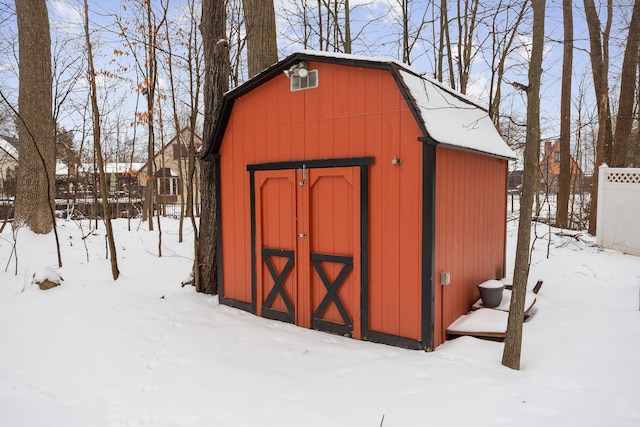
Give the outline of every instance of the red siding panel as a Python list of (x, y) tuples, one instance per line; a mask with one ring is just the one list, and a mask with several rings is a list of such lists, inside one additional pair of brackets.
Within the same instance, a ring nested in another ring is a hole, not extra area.
[[(479, 296), (476, 285), (487, 279), (501, 278), (504, 274), (504, 265), (506, 234), (506, 181), (507, 161), (472, 153), (439, 147), (436, 151), (436, 235), (435, 258), (436, 298), (436, 331), (435, 340), (437, 345), (444, 341), (446, 328), (461, 315), (467, 313)], [(448, 271), (451, 276), (451, 283), (447, 286), (441, 286), (439, 282), (440, 271)]]
[[(389, 71), (309, 61), (309, 68), (318, 70), (319, 88), (290, 92), (289, 79), (282, 73), (236, 100), (220, 151), (221, 177), (224, 296), (248, 302), (251, 297), (250, 197), (247, 164), (346, 157), (374, 156), (374, 164), (369, 167), (369, 327), (373, 331), (419, 340), (421, 336), (422, 212), (422, 143), (416, 139), (422, 134)], [(505, 231), (504, 227), (506, 162), (467, 152), (438, 148), (436, 155), (436, 302), (436, 345), (442, 342), (444, 329), (459, 315), (467, 311), (477, 294), (475, 284), (492, 277), (503, 268)], [(342, 189), (332, 202), (323, 202), (334, 218), (323, 226), (345, 230), (353, 225), (344, 223), (347, 219), (335, 214), (335, 205), (347, 203)], [(450, 271), (452, 282), (448, 288), (440, 288), (439, 271)], [(353, 302), (356, 294), (346, 286), (342, 298)], [(333, 307), (326, 316), (337, 319), (338, 315)], [(403, 160), (401, 165), (392, 165), (393, 156)], [(326, 242), (319, 236), (318, 244), (323, 246), (338, 243)], [(299, 306), (307, 317), (311, 308)], [(298, 303), (304, 292), (312, 291), (301, 288)], [(341, 187), (340, 178), (331, 185)], [(273, 205), (268, 210), (283, 209)]]
[[(257, 294), (258, 303), (257, 308), (260, 315), (262, 305), (270, 292), (274, 285), (274, 280), (261, 253), (261, 248), (266, 248), (296, 251), (296, 197), (297, 183), (295, 171), (288, 170), (286, 171), (262, 171), (256, 174), (256, 199), (257, 215), (256, 228), (257, 264), (259, 268)], [(294, 263), (294, 270), (285, 278), (284, 289), (294, 305), (297, 298), (296, 273)], [(285, 267), (288, 259), (281, 257), (271, 257), (267, 262), (271, 262), (277, 273), (281, 273)], [(286, 312), (287, 308), (282, 295), (278, 294), (274, 302), (268, 307), (276, 310)]]

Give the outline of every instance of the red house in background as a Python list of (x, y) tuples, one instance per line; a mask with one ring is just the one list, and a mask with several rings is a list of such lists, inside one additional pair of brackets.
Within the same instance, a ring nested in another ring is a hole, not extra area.
[[(540, 176), (541, 180), (540, 184), (541, 190), (554, 194), (558, 194), (560, 175), (560, 140), (553, 141), (553, 145), (551, 140), (545, 140), (543, 154), (540, 163)], [(575, 193), (576, 188), (580, 186), (583, 174), (580, 168), (571, 155), (569, 160), (570, 168), (570, 190)]]
[(484, 109), (457, 93), (396, 61), (330, 53), (305, 51), (291, 55), (225, 95), (216, 131), (204, 159), (216, 161), (219, 181), (218, 208), (218, 266), (220, 302), (265, 317), (361, 339), (418, 349), (432, 350), (446, 339), (446, 327), (469, 309), (479, 296), (475, 285), (485, 280), (505, 276), (507, 162), (514, 154), (498, 134)]

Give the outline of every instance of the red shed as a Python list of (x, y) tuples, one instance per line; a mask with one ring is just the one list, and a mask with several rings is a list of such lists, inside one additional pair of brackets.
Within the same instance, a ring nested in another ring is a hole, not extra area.
[(467, 311), (479, 296), (476, 285), (484, 280), (504, 277), (505, 261), (507, 160), (514, 154), (498, 134), (486, 112), (474, 102), (394, 60), (306, 51), (291, 55), (225, 95), (217, 127), (204, 159), (215, 161), (220, 185), (217, 204), (220, 302), (265, 317), (361, 339), (429, 351), (444, 341), (447, 326)]

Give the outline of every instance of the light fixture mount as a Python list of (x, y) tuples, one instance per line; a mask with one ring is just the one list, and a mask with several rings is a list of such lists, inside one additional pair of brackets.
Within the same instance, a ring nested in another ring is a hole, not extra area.
[(293, 65), (287, 70), (284, 71), (285, 75), (287, 75), (287, 77), (296, 76), (303, 78), (308, 76), (308, 72), (307, 65), (305, 61), (301, 61)]

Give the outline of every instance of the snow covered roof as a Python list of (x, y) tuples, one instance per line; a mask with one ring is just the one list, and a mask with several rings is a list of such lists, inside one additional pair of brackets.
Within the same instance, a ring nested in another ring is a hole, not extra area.
[[(114, 173), (124, 173), (130, 170), (137, 171), (146, 163), (137, 162), (129, 163), (130, 162), (114, 163), (108, 162), (104, 164), (105, 173), (109, 174)], [(94, 163), (83, 163), (81, 166), (81, 170), (84, 172), (89, 173), (93, 172), (94, 168)]]
[(487, 111), (477, 105), (464, 96), (455, 92), (428, 78), (410, 73), (400, 69), (399, 73), (414, 99), (428, 133), (438, 143), (490, 154), (511, 159), (515, 158), (515, 154), (498, 133)]
[(428, 77), (408, 65), (391, 58), (373, 57), (321, 51), (304, 50), (293, 54), (262, 72), (243, 84), (226, 93), (218, 121), (221, 125), (216, 128), (210, 148), (203, 158), (210, 159), (211, 155), (218, 152), (233, 104), (236, 99), (261, 84), (273, 78), (280, 73), (300, 61), (315, 61), (374, 68), (387, 69), (392, 72), (426, 137), (439, 145), (460, 149), (483, 153), (502, 158), (515, 159), (515, 154), (498, 133), (486, 109), (464, 95), (457, 92)]
[(1, 137), (0, 138), (0, 149), (7, 153), (8, 155), (12, 157), (16, 160), (18, 159), (18, 152), (17, 148), (13, 146), (10, 142), (5, 139)]
[(69, 174), (69, 170), (68, 165), (62, 162), (58, 161), (56, 161), (56, 176), (65, 176)]
[(124, 173), (130, 170), (136, 171), (140, 169), (144, 163), (139, 162), (127, 163), (105, 163), (105, 173)]

